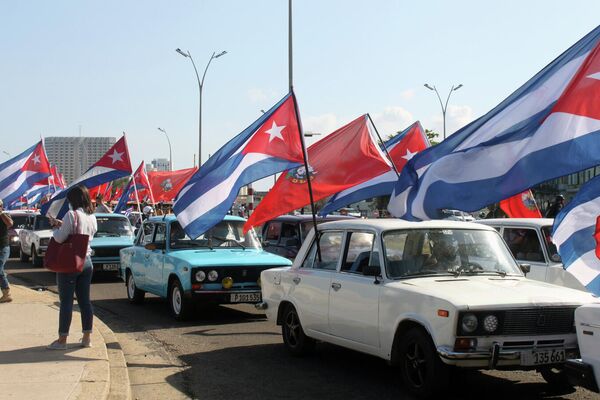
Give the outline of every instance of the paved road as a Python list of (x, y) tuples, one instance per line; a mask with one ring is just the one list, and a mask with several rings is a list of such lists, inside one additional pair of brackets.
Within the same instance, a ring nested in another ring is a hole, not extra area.
[[(379, 359), (326, 344), (319, 344), (314, 355), (299, 359), (290, 357), (282, 346), (279, 328), (264, 319), (264, 315), (247, 305), (220, 307), (201, 311), (193, 321), (179, 324), (169, 316), (167, 304), (159, 298), (149, 296), (142, 306), (128, 304), (124, 285), (120, 280), (108, 277), (95, 277), (92, 289), (92, 297), (96, 312), (104, 322), (114, 330), (124, 350), (129, 368), (134, 398), (143, 399), (172, 398), (225, 399), (386, 399), (410, 399), (399, 383), (398, 372)], [(461, 375), (447, 398), (466, 399), (494, 398), (503, 399), (599, 399), (597, 395), (583, 389), (570, 393), (553, 393), (536, 372), (470, 371)], [(31, 286), (41, 286), (56, 290), (53, 274), (12, 259), (6, 267), (11, 277), (25, 281)], [(78, 321), (74, 321), (72, 332), (78, 331)]]

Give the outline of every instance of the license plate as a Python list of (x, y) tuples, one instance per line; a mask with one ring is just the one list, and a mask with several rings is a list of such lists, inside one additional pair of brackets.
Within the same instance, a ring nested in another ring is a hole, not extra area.
[(103, 264), (102, 269), (105, 271), (117, 271), (119, 268), (119, 264)]
[(260, 292), (257, 292), (253, 293), (232, 293), (230, 296), (230, 302), (232, 303), (249, 302), (253, 303), (255, 302), (257, 303), (261, 301), (261, 294)]
[(548, 349), (550, 350), (534, 351), (527, 351), (521, 353), (521, 365), (526, 366), (531, 366), (549, 364), (563, 363), (565, 360), (565, 353), (564, 349)]

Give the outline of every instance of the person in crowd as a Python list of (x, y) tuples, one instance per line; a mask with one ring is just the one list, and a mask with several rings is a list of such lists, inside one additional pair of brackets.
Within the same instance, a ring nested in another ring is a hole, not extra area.
[(60, 302), (58, 339), (46, 347), (53, 350), (65, 350), (72, 318), (73, 306), (73, 295), (76, 295), (81, 314), (83, 336), (81, 340), (81, 347), (91, 347), (91, 336), (93, 324), (93, 310), (90, 298), (90, 288), (93, 271), (93, 267), (91, 259), (91, 249), (90, 245), (93, 237), (97, 230), (97, 223), (88, 190), (82, 186), (75, 186), (66, 194), (70, 209), (62, 221), (50, 217), (51, 224), (55, 227), (53, 235), (55, 241), (62, 244), (72, 234), (76, 233), (89, 235), (89, 239), (86, 259), (82, 272), (74, 273), (57, 273), (57, 283)]
[(143, 207), (143, 220), (145, 220), (148, 218), (149, 218), (154, 215), (154, 209), (149, 205), (147, 205)]
[(423, 268), (425, 270), (434, 270), (444, 272), (451, 270), (460, 265), (460, 261), (458, 258), (458, 245), (451, 235), (446, 235), (442, 233), (430, 235), (431, 255), (425, 262)]
[(12, 301), (9, 285), (6, 272), (4, 271), (4, 267), (9, 257), (10, 251), (8, 233), (8, 229), (12, 228), (13, 222), (9, 214), (5, 212), (2, 200), (0, 200), (0, 285), (2, 296), (0, 299), (0, 303), (4, 303)]
[(103, 195), (100, 192), (96, 197), (96, 202), (95, 213), (111, 213), (112, 211), (110, 208), (104, 201)]
[(552, 203), (546, 212), (545, 217), (548, 218), (555, 218), (563, 207), (564, 205), (564, 196), (562, 195), (557, 195), (555, 199), (554, 203)]

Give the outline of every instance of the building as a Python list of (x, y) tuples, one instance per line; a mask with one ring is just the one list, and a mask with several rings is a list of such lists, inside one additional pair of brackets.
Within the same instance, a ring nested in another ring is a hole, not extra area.
[(44, 141), (46, 152), (50, 163), (57, 166), (59, 171), (63, 174), (67, 184), (80, 177), (86, 170), (103, 156), (116, 142), (116, 137), (47, 137)]
[(158, 159), (153, 159), (150, 164), (146, 164), (146, 170), (149, 171), (169, 171), (170, 169), (170, 164), (168, 159), (162, 158), (156, 158)]
[(600, 166), (587, 169), (582, 171), (545, 182), (533, 188), (532, 188), (538, 205), (543, 213), (555, 199), (556, 196), (560, 194), (564, 196), (567, 202), (571, 200), (576, 194), (582, 185), (596, 176), (600, 175)]

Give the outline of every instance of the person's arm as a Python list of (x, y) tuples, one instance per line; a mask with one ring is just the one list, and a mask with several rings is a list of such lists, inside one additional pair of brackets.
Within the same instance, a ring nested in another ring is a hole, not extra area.
[(69, 236), (73, 231), (73, 213), (76, 211), (69, 211), (66, 215), (59, 228), (53, 231), (53, 237), (57, 243), (62, 243), (67, 240)]
[(9, 214), (5, 212), (3, 212), (0, 214), (0, 218), (7, 228), (11, 228), (13, 225), (13, 221)]

